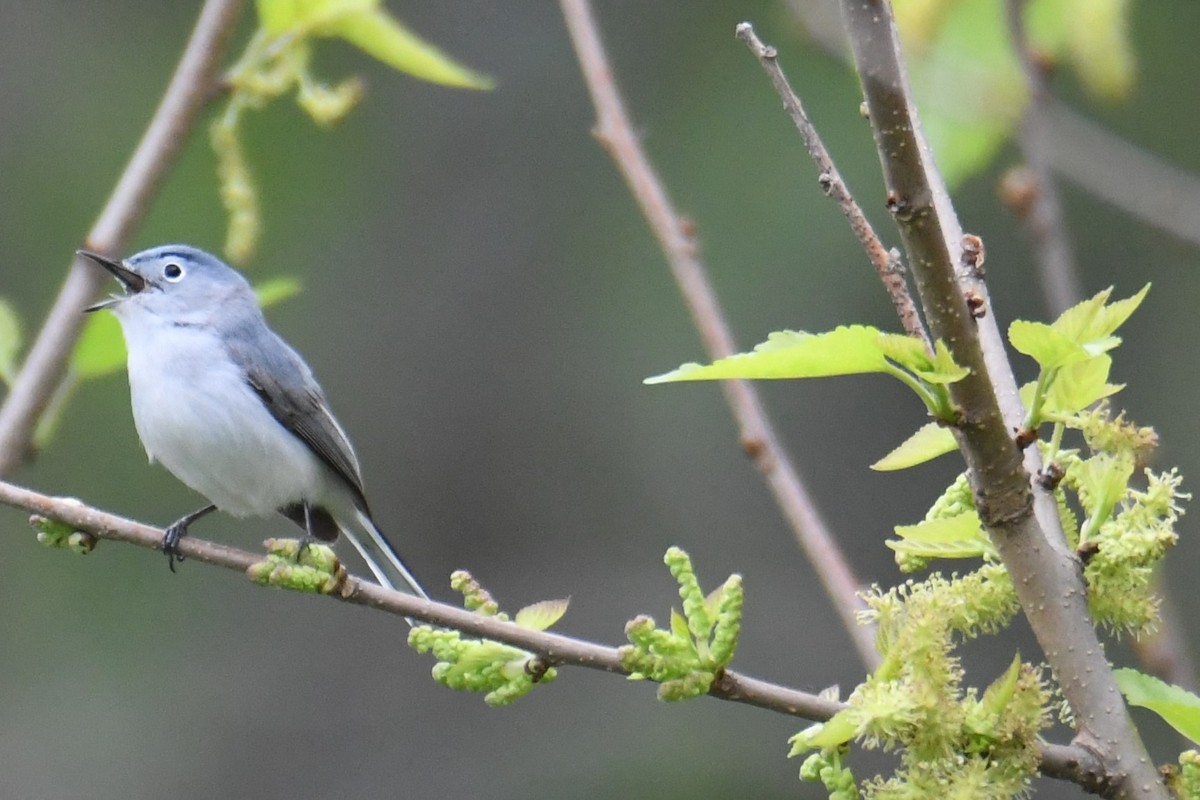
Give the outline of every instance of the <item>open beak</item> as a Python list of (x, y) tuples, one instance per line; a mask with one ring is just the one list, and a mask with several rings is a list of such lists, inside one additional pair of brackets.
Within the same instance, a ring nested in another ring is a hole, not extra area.
[[(139, 293), (146, 288), (147, 282), (141, 275), (127, 268), (120, 262), (95, 252), (80, 249), (76, 254), (84, 257), (107, 271), (120, 282), (125, 291), (125, 296)], [(122, 300), (123, 296), (114, 296), (109, 299), (96, 304), (85, 309), (85, 312), (91, 312), (109, 307)]]

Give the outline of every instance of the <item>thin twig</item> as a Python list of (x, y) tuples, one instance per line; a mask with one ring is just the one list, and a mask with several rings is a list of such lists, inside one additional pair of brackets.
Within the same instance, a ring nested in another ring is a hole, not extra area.
[[(613, 158), (660, 244), (709, 355), (715, 360), (738, 352), (697, 250), (693, 227), (676, 213), (664, 187), (636, 138), (616, 85), (587, 0), (561, 0), (561, 8), (598, 116), (594, 134)], [(866, 607), (858, 593), (861, 586), (776, 435), (756, 391), (746, 381), (724, 381), (721, 386), (739, 429), (742, 446), (764, 475), (799, 544), (822, 581), (828, 595), (868, 670), (879, 664), (872, 628), (859, 624), (857, 614)]]
[[(1052, 315), (1056, 316), (1083, 299), (1081, 282), (1062, 208), (1057, 182), (1052, 173), (1050, 163), (1052, 120), (1049, 116), (1053, 100), (1046, 76), (1031, 47), (1024, 24), (1025, 0), (1006, 0), (1006, 14), (1010, 34), (1030, 96), (1017, 137), (1024, 160), (1033, 178), (1034, 188), (1032, 200), (1026, 212), (1026, 220), (1033, 234), (1042, 287)], [(1165, 581), (1160, 574), (1156, 593), (1163, 597), (1159, 626), (1152, 634), (1134, 639), (1133, 647), (1140, 663), (1164, 679), (1181, 686), (1191, 688), (1197, 685), (1196, 670), (1186, 645), (1187, 638), (1166, 592)]]
[(965, 379), (950, 385), (952, 399), (965, 418), (955, 433), (966, 460), (979, 514), (1012, 579), (1022, 608), (1078, 722), (1077, 743), (1097, 753), (1104, 767), (1103, 793), (1115, 797), (1162, 798), (1168, 796), (1125, 707), (1090, 614), (1078, 560), (1066, 545), (1053, 496), (1045, 490), (1032, 491), (1029, 478), (1039, 464), (1035, 447), (1026, 448), (1024, 459), (1012, 439), (1012, 429), (1022, 412), (993, 312), (977, 320), (968, 310), (965, 291), (987, 303), (986, 289), (977, 271), (962, 269), (963, 235), (945, 184), (933, 161), (917, 117), (901, 55), (901, 47), (889, 0), (840, 0), (888, 191), (888, 203), (899, 227), (931, 334), (947, 343), (957, 363), (971, 370)]
[(809, 119), (799, 98), (792, 89), (778, 62), (776, 48), (764, 44), (755, 33), (750, 23), (742, 22), (736, 26), (736, 35), (760, 62), (799, 133), (809, 155), (819, 169), (818, 182), (825, 194), (833, 199), (847, 218), (851, 228), (876, 270), (907, 333), (930, 344), (929, 338), (911, 297), (899, 259), (885, 248), (846, 185), (816, 129)]
[(1200, 246), (1200, 177), (1122, 138), (1060, 102), (1053, 102), (1046, 108), (1050, 131), (1047, 142), (1047, 157), (1052, 168), (1065, 179), (1147, 224), (1194, 246)]
[[(626, 676), (630, 672), (622, 665), (618, 649), (563, 635), (530, 629), (438, 602), (430, 601), (351, 577), (348, 591), (322, 596), (443, 627), (525, 649), (552, 664), (573, 665)], [(155, 550), (161, 549), (163, 530), (93, 508), (74, 498), (52, 497), (0, 480), (0, 503), (60, 522), (103, 539)], [(727, 670), (718, 677), (709, 693), (711, 697), (815, 721), (825, 721), (846, 707), (842, 702), (775, 684)], [(1098, 775), (1099, 763), (1086, 749), (1045, 743), (1041, 749), (1041, 770), (1046, 775), (1087, 785), (1090, 775)], [(188, 536), (178, 544), (189, 563), (206, 564), (243, 573), (263, 559), (263, 555)]]
[[(243, 0), (207, 0), (174, 74), (148, 128), (86, 239), (88, 249), (110, 253), (122, 251), (147, 211), (151, 199), (188, 138), (188, 133), (206, 102), (214, 93), (220, 54), (239, 16)], [(100, 290), (105, 281), (104, 274), (75, 257), (62, 288), (0, 410), (0, 475), (5, 475), (29, 457), (34, 429), (65, 375), (70, 353), (83, 327), (82, 309)]]
[(1010, 36), (1030, 96), (1017, 132), (1017, 141), (1033, 184), (1032, 198), (1024, 210), (1026, 223), (1033, 235), (1035, 252), (1041, 283), (1051, 315), (1057, 316), (1082, 298), (1082, 286), (1064, 216), (1057, 183), (1051, 172), (1047, 156), (1047, 126), (1046, 112), (1051, 96), (1045, 74), (1032, 50), (1026, 34), (1024, 19), (1025, 0), (1006, 0), (1006, 15)]

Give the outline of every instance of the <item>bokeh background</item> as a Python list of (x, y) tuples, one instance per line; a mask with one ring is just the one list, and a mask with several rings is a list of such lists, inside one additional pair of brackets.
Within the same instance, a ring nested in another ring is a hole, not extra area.
[[(591, 130), (593, 114), (557, 7), (549, 3), (388, 2), (416, 31), (499, 82), (490, 94), (447, 90), (403, 77), (336, 42), (319, 49), (318, 72), (333, 79), (357, 72), (368, 80), (368, 98), (336, 131), (319, 131), (288, 101), (249, 117), (245, 140), (265, 204), (265, 232), (250, 277), (300, 276), (305, 292), (270, 312), (271, 323), (310, 360), (359, 451), (375, 513), (437, 596), (449, 599), (448, 573), (467, 567), (508, 607), (570, 595), (563, 631), (617, 645), (625, 620), (645, 611), (663, 619), (677, 596), (660, 558), (670, 543), (685, 547), (710, 585), (737, 570), (749, 594), (738, 669), (809, 690), (858, 682), (862, 668), (763, 484), (742, 453), (716, 385), (644, 387), (640, 379), (704, 355), (655, 243)], [(186, 563), (172, 576), (156, 553), (107, 544), (85, 559), (38, 547), (20, 512), (0, 511), (0, 796), (13, 798), (404, 797), (522, 798), (821, 797), (783, 757), (798, 720), (712, 700), (661, 705), (649, 686), (575, 668), (506, 710), (434, 685), (397, 619), (318, 599), (256, 588), (237, 576)], [(821, 330), (853, 320), (898, 328), (882, 290), (836, 209), (817, 190), (814, 171), (758, 66), (732, 34), (746, 18), (775, 46), (847, 178), (890, 244), (899, 243), (885, 216), (877, 162), (850, 71), (809, 41), (781, 2), (608, 1), (597, 9), (616, 72), (646, 145), (680, 208), (694, 219), (715, 286), (744, 347), (783, 327)], [(0, 3), (0, 289), (34, 330), (156, 104), (193, 22), (198, 2)], [(866, 467), (922, 422), (922, 410), (901, 386), (877, 377), (762, 386), (776, 424), (863, 580), (895, 583), (898, 574), (883, 543), (892, 524), (917, 520), (959, 466), (953, 458), (902, 474), (875, 474)], [(1113, 375), (1129, 385), (1119, 403), (1163, 436), (1158, 464), (1200, 475), (1200, 421), (1193, 409), (1200, 253), (1069, 186), (1065, 205), (1089, 293), (1113, 284), (1125, 296), (1150, 279), (1156, 288), (1126, 328)], [(195, 507), (200, 499), (159, 467), (148, 466), (132, 425), (123, 375), (83, 386), (48, 449), (15, 480), (160, 525)], [(1134, 95), (1122, 105), (1095, 106), (1068, 75), (1055, 83), (1062, 98), (1185, 171), (1200, 171), (1195, 135), (1200, 53), (1183, 33), (1200, 26), (1200, 6), (1190, 0), (1138, 4), (1132, 18), (1141, 74)], [(1001, 319), (1045, 317), (1024, 230), (996, 201), (996, 178), (1017, 157), (1011, 149), (957, 193), (963, 225), (987, 241), (989, 283)], [(158, 198), (133, 250), (171, 240), (219, 249), (224, 233), (210, 150), (201, 129)], [(1199, 548), (1190, 516), (1167, 571), (1194, 641), (1200, 641), (1192, 576)], [(196, 534), (249, 547), (287, 526), (212, 516)], [(988, 684), (1012, 658), (1013, 639), (976, 644), (968, 653), (974, 683)], [(1139, 717), (1159, 757), (1177, 744), (1155, 719)], [(1076, 796), (1073, 789), (1050, 783), (1044, 796)]]

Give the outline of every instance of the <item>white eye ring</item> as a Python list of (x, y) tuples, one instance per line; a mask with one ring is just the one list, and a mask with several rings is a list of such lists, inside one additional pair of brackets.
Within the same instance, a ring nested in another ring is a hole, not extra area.
[(164, 278), (170, 282), (179, 282), (185, 276), (185, 271), (182, 266), (175, 262), (169, 262), (164, 267), (162, 273)]

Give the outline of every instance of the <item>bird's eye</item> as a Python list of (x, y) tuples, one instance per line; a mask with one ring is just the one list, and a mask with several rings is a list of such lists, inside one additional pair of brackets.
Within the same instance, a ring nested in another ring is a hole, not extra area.
[(183, 278), (184, 274), (183, 268), (178, 263), (170, 262), (164, 266), (162, 273), (165, 279), (171, 282), (177, 282)]

